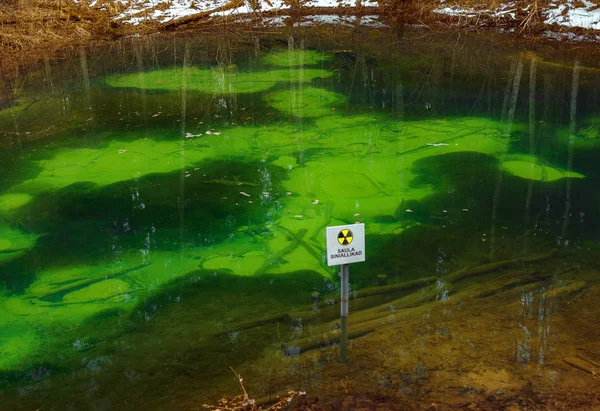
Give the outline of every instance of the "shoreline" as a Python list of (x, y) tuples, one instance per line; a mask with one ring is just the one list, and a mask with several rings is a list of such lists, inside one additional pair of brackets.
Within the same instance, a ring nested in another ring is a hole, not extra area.
[(505, 2), (494, 8), (452, 5), (443, 8), (439, 1), (400, 3), (359, 2), (355, 5), (319, 0), (315, 6), (297, 2), (292, 5), (272, 3), (268, 1), (245, 3), (239, 0), (214, 0), (205, 10), (181, 7), (187, 0), (177, 0), (168, 3), (162, 2), (147, 8), (130, 2), (126, 7), (120, 0), (67, 2), (52, 0), (43, 7), (10, 6), (0, 12), (0, 53), (5, 57), (0, 65), (0, 76), (9, 81), (38, 63), (44, 58), (53, 57), (78, 48), (108, 44), (125, 38), (188, 33), (211, 33), (227, 30), (256, 33), (257, 29), (271, 33), (296, 28), (330, 24), (351, 27), (362, 26), (375, 29), (393, 28), (405, 26), (435, 32), (474, 32), (506, 35), (507, 42), (528, 43), (583, 47), (595, 46), (600, 40), (600, 10), (590, 11), (599, 23), (584, 23), (594, 28), (577, 27), (573, 22), (558, 22), (559, 17), (546, 17), (559, 10), (540, 7), (533, 11), (514, 2)]

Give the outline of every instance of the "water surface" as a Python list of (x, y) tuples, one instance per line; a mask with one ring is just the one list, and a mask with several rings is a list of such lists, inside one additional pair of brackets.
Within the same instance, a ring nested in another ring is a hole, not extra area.
[[(517, 404), (595, 405), (585, 392), (600, 359), (596, 341), (594, 304), (600, 296), (596, 263), (599, 196), (597, 154), (600, 147), (599, 69), (581, 57), (498, 46), (494, 39), (382, 29), (369, 35), (335, 39), (304, 31), (243, 39), (231, 36), (133, 39), (102, 49), (83, 49), (63, 62), (48, 58), (40, 70), (18, 79), (0, 114), (0, 279), (0, 396), (7, 409), (194, 409), (240, 390), (229, 366), (241, 373), (252, 396), (259, 397), (288, 389), (305, 390), (311, 397), (354, 394), (365, 398), (389, 398), (417, 408), (425, 399), (451, 406), (507, 406)], [(325, 226), (365, 222), (368, 262), (351, 266), (351, 325), (370, 334), (352, 341), (350, 363), (339, 365), (337, 345), (322, 334), (337, 329), (339, 274), (325, 262)], [(417, 280), (413, 287), (377, 292), (379, 273), (389, 285)], [(300, 349), (310, 337), (319, 341), (317, 349)], [(464, 271), (486, 263), (484, 270)]]

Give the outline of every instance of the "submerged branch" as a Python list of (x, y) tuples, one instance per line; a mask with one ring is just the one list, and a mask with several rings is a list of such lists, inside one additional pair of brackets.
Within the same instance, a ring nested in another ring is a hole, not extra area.
[(55, 289), (50, 292), (43, 294), (34, 295), (34, 297), (41, 299), (47, 298), (55, 296), (59, 294), (66, 294), (70, 292), (75, 291), (82, 288), (95, 283), (120, 276), (146, 267), (150, 265), (150, 263), (144, 263), (112, 274), (89, 277), (80, 281), (77, 281), (66, 286)]
[(546, 253), (531, 256), (521, 257), (510, 260), (499, 261), (474, 267), (467, 267), (449, 274), (444, 277), (444, 280), (451, 283), (460, 281), (468, 277), (479, 275), (498, 270), (502, 268), (517, 264), (539, 261), (550, 258), (558, 254), (559, 249), (554, 249)]

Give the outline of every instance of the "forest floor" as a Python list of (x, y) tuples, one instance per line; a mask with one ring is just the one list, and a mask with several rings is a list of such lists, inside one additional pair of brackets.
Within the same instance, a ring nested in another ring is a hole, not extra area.
[(354, 24), (378, 26), (404, 24), (421, 27), (425, 30), (492, 30), (504, 32), (513, 37), (572, 42), (595, 42), (600, 40), (600, 2), (588, 0), (539, 0), (533, 1), (461, 0), (197, 0), (8, 0), (0, 9), (0, 55), (4, 56), (0, 64), (0, 74), (12, 76), (19, 67), (26, 67), (44, 55), (62, 49), (100, 42), (109, 42), (119, 38), (160, 33), (188, 31), (242, 30), (246, 27), (259, 27), (263, 29), (283, 28), (296, 25), (312, 25), (321, 23)]

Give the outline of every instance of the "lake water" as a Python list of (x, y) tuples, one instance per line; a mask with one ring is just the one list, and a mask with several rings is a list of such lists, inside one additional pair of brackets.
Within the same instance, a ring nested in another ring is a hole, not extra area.
[[(273, 33), (129, 39), (101, 48), (81, 49), (60, 59), (47, 56), (37, 70), (13, 76), (12, 88), (0, 105), (0, 409), (85, 410), (164, 410), (195, 409), (241, 391), (230, 367), (243, 376), (246, 389), (253, 399), (297, 389), (335, 409), (368, 408), (378, 402), (404, 408), (598, 407), (599, 331), (599, 239), (600, 69), (589, 56), (503, 44), (493, 37), (399, 29), (330, 27)], [(365, 222), (367, 262), (350, 266), (350, 355), (347, 364), (338, 362), (339, 275), (325, 260), (325, 226)]]

